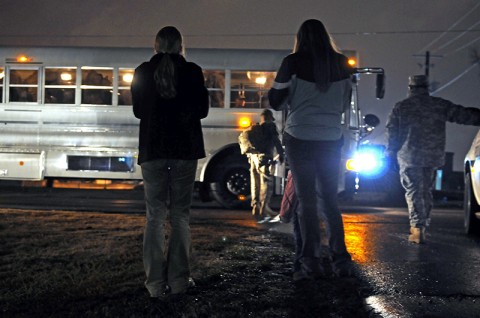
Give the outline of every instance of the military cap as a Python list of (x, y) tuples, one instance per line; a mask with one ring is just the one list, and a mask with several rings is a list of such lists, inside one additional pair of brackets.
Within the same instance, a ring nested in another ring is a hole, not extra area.
[(428, 87), (428, 80), (427, 76), (423, 75), (415, 75), (409, 77), (409, 84), (407, 84), (411, 87)]
[(275, 119), (271, 110), (267, 109), (266, 109), (262, 111), (261, 115), (265, 117), (265, 120), (269, 120), (274, 121)]

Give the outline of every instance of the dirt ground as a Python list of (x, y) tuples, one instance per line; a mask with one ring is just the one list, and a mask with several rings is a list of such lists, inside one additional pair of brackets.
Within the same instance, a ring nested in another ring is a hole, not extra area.
[(368, 317), (359, 292), (364, 287), (358, 278), (341, 279), (330, 276), (314, 282), (294, 284), (291, 275), (293, 255), (293, 241), (289, 235), (271, 233), (248, 218), (248, 212), (244, 220), (213, 220), (193, 218), (191, 224), (193, 244), (192, 275), (197, 285), (184, 299), (174, 302), (151, 301), (143, 285), (144, 277), (141, 254), (144, 219), (142, 215), (61, 212), (42, 212), (2, 209), (0, 215), (0, 316), (5, 317)]

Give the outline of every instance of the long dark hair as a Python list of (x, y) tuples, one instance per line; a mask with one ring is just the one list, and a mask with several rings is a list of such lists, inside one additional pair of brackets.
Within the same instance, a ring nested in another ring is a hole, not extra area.
[(177, 72), (175, 64), (172, 59), (171, 54), (181, 54), (183, 50), (181, 33), (174, 26), (168, 26), (163, 28), (157, 33), (155, 41), (155, 49), (156, 53), (163, 53), (163, 57), (161, 58), (160, 62), (155, 71), (154, 76), (157, 91), (163, 99), (171, 99), (175, 97), (177, 93), (176, 87), (177, 85)]
[(303, 53), (307, 54), (312, 60), (314, 67), (314, 76), (316, 85), (318, 89), (324, 92), (328, 89), (333, 81), (340, 79), (345, 71), (343, 66), (342, 55), (339, 54), (333, 42), (324, 25), (321, 21), (314, 19), (309, 19), (302, 23), (297, 33), (294, 52)]

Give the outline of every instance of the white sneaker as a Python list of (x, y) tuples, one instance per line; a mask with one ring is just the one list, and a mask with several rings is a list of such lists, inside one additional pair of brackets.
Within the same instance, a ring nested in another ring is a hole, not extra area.
[(273, 218), (270, 220), (269, 219), (269, 223), (274, 223), (281, 222), (280, 216), (279, 214), (277, 215)]
[(273, 217), (267, 216), (265, 217), (261, 220), (257, 222), (257, 224), (261, 224), (269, 222), (272, 218)]

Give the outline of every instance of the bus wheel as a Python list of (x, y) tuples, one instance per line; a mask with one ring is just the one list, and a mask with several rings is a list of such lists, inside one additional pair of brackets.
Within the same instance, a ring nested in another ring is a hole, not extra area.
[(218, 182), (212, 183), (210, 185), (211, 196), (224, 207), (229, 209), (240, 208), (248, 208), (250, 205), (250, 174), (249, 169), (244, 166), (228, 166), (222, 171)]

